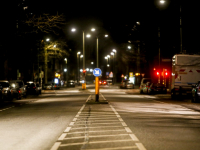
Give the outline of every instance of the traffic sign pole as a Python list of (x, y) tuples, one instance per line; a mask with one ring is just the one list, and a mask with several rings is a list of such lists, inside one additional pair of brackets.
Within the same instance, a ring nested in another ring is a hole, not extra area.
[(99, 77), (95, 77), (95, 102), (99, 102)]
[(99, 76), (100, 76), (102, 72), (101, 73), (101, 69), (97, 68), (96, 67), (93, 71), (93, 75), (95, 76), (95, 102), (99, 102)]

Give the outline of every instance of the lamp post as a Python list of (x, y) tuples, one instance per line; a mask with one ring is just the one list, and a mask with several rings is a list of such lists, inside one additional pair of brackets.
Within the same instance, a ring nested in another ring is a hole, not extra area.
[(80, 68), (79, 70), (80, 67), (78, 66), (80, 65), (79, 62), (79, 56), (81, 53), (82, 52), (77, 52), (77, 67), (78, 65), (77, 69), (78, 67), (77, 72), (77, 77), (78, 75), (77, 80), (79, 86), (80, 77), (79, 72)]
[[(45, 52), (45, 64), (44, 62), (45, 68), (45, 84), (47, 84), (47, 73), (48, 69), (47, 71), (48, 68), (47, 63), (48, 59), (48, 55), (47, 50), (48, 46), (46, 45), (44, 50)], [(46, 42), (49, 42), (51, 40), (48, 38), (47, 37)]]

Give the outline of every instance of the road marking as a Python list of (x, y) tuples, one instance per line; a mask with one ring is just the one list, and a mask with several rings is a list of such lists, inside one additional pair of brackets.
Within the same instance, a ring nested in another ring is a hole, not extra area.
[(134, 149), (138, 147), (136, 146), (128, 146), (124, 147), (120, 147), (110, 148), (105, 148), (91, 149), (86, 149), (89, 150), (116, 150), (129, 149)]
[(122, 122), (122, 126), (126, 127), (127, 126), (125, 122)]
[[(123, 129), (119, 129), (117, 130), (105, 130), (101, 131), (103, 130), (99, 131), (87, 131), (93, 133), (99, 132), (103, 132), (116, 131), (126, 131)], [(78, 132), (70, 132), (67, 134), (74, 134), (81, 133), (85, 133), (85, 131), (80, 132), (82, 131)]]
[(67, 127), (65, 131), (63, 132), (69, 132), (71, 128), (72, 127)]
[(73, 122), (76, 122), (77, 120), (77, 118), (75, 118), (74, 117)]
[(136, 147), (137, 146), (139, 150), (146, 150), (146, 149), (143, 145), (142, 143), (136, 143)]
[(119, 121), (123, 122), (123, 119), (121, 118), (119, 118)]
[(103, 97), (102, 93), (99, 94), (102, 96), (103, 100), (106, 100), (104, 96)]
[[(87, 137), (92, 138), (105, 137), (110, 137), (115, 136), (113, 137), (120, 136), (126, 136), (130, 134), (115, 134), (113, 135), (96, 135), (92, 136), (90, 135)], [(65, 138), (62, 140), (76, 139), (81, 139), (86, 137), (84, 136), (81, 136), (77, 137), (73, 137)]]
[(12, 107), (5, 108), (0, 110), (0, 111), (4, 111), (15, 107), (16, 106), (10, 106)]
[(125, 127), (125, 129), (128, 133), (132, 133), (132, 132), (129, 127)]
[(64, 140), (64, 139), (67, 135), (67, 133), (63, 133), (58, 139), (59, 141)]
[(57, 150), (61, 144), (61, 142), (56, 142), (52, 147), (50, 150)]
[(90, 98), (91, 96), (91, 94), (86, 101), (87, 103)]
[[(91, 141), (88, 143), (93, 144), (105, 143), (116, 142), (125, 142), (132, 141), (132, 139), (128, 139), (126, 140), (113, 140), (107, 141), (109, 140), (105, 141)], [(76, 143), (62, 144), (59, 146), (63, 147), (68, 146), (81, 145), (85, 144), (85, 142), (81, 142), (80, 143)]]
[(133, 134), (129, 134), (129, 135), (132, 139), (134, 141), (139, 141), (137, 137)]
[(73, 126), (74, 124), (74, 122), (72, 122), (68, 125)]
[(123, 127), (121, 125), (117, 126), (116, 126), (110, 125), (112, 126), (102, 126), (88, 127), (76, 127), (78, 128), (74, 127), (73, 127), (72, 131), (74, 128), (74, 130), (79, 129), (86, 129), (86, 128), (90, 129), (101, 128), (106, 128), (104, 127), (109, 128), (113, 128), (117, 127), (115, 128), (119, 127)]

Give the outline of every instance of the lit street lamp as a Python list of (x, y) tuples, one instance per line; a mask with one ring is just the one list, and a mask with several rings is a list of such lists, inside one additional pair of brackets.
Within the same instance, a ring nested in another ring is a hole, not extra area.
[(79, 57), (81, 53), (80, 51), (78, 52), (77, 53), (77, 67), (78, 65), (77, 70), (77, 76), (78, 74), (77, 80), (79, 86), (80, 77), (79, 72), (80, 68), (79, 70), (80, 66), (79, 61)]

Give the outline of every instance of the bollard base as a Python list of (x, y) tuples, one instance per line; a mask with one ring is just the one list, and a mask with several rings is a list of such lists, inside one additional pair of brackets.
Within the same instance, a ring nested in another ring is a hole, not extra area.
[(82, 90), (86, 90), (86, 83), (82, 83)]
[(95, 97), (95, 102), (99, 102), (99, 94), (96, 94)]

